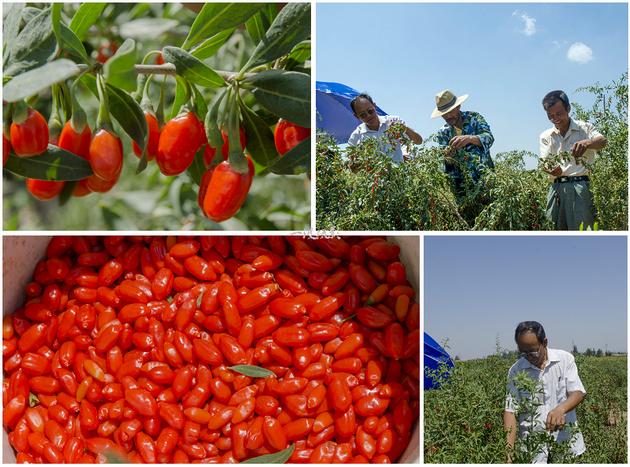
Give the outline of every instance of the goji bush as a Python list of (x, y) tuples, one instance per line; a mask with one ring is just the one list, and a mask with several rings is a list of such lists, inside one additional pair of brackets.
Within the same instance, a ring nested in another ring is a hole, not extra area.
[(108, 461), (185, 463), (197, 461), (231, 463), (253, 459), (257, 462), (396, 462), (406, 448), (419, 415), (419, 308), (397, 245), (377, 237), (309, 238), (294, 237), (76, 237), (53, 237), (26, 287), (24, 304), (3, 319), (3, 423), (19, 462), (87, 463)]
[[(426, 463), (505, 463), (507, 458), (506, 441), (502, 416), (505, 403), (506, 387), (508, 370), (518, 356), (514, 354), (506, 356), (493, 355), (484, 359), (456, 362), (448, 377), (438, 389), (426, 391), (424, 397), (424, 458)], [(578, 371), (587, 393), (586, 399), (577, 407), (578, 428), (584, 438), (586, 452), (576, 460), (581, 463), (625, 463), (627, 458), (627, 357), (592, 357), (576, 355)], [(527, 463), (536, 452), (521, 439), (517, 444), (514, 460)]]
[[(318, 133), (316, 155), (317, 184), (316, 197), (317, 228), (349, 230), (549, 230), (554, 228), (545, 216), (546, 200), (549, 182), (547, 174), (539, 169), (526, 169), (525, 159), (538, 158), (535, 154), (517, 150), (493, 155), (495, 169), (484, 172), (478, 183), (474, 183), (461, 159), (468, 156), (432, 146), (431, 136), (421, 146), (410, 145), (410, 160), (400, 164), (393, 164), (387, 150), (397, 140), (409, 143), (400, 128), (395, 127), (379, 140), (374, 138), (354, 147), (340, 148), (326, 133)], [(628, 226), (628, 192), (627, 73), (619, 81), (608, 85), (597, 85), (577, 90), (592, 94), (596, 100), (590, 110), (574, 104), (573, 117), (590, 122), (607, 138), (608, 143), (592, 166), (590, 184), (596, 210), (597, 228), (601, 230), (626, 230)], [(464, 193), (455, 193), (451, 182), (444, 171), (445, 160), (460, 165), (464, 176)]]
[(151, 4), (58, 4), (44, 5), (8, 4), (4, 17), (3, 78), (5, 229), (217, 229), (224, 226), (230, 229), (300, 229), (309, 225), (310, 117), (310, 3), (273, 4), (255, 3)]

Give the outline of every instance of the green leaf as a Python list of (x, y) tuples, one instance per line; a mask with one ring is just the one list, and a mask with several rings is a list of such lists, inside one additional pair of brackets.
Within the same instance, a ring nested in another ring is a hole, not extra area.
[(303, 73), (280, 70), (270, 70), (258, 73), (246, 79), (246, 83), (256, 87), (252, 92), (261, 105), (274, 114), (306, 128), (310, 128), (310, 76)]
[(67, 181), (68, 180), (80, 180), (93, 174), (89, 161), (49, 143), (47, 151), (40, 155), (32, 157), (18, 157), (13, 154), (10, 156), (4, 168), (13, 173), (24, 177), (42, 180)]
[(77, 183), (77, 181), (67, 181), (64, 186), (59, 196), (59, 205), (62, 206), (66, 204), (71, 198)]
[(52, 25), (55, 36), (61, 50), (64, 50), (79, 57), (85, 63), (89, 62), (89, 58), (83, 44), (74, 33), (61, 21), (61, 11), (63, 4), (59, 3), (54, 3), (52, 7)]
[(216, 34), (227, 29), (233, 28), (243, 23), (252, 15), (265, 5), (261, 3), (206, 3), (197, 16), (182, 47), (184, 49), (189, 49), (208, 37)]
[(266, 21), (266, 17), (260, 12), (257, 13), (248, 19), (246, 23), (246, 28), (248, 32), (254, 43), (254, 44), (258, 44), (263, 38), (266, 32), (270, 25), (270, 23)]
[(309, 137), (301, 142), (288, 152), (281, 157), (276, 163), (269, 168), (270, 171), (277, 174), (294, 174), (310, 170), (310, 161), (311, 147), (310, 149), (311, 138)]
[(311, 58), (311, 40), (306, 40), (297, 44), (291, 51), (289, 55), (289, 59), (297, 64), (299, 63), (303, 63), (307, 60)]
[(74, 62), (66, 59), (59, 59), (32, 70), (28, 71), (17, 76), (7, 83), (3, 88), (3, 99), (8, 102), (16, 102), (38, 93), (47, 89), (54, 84), (65, 80), (79, 73), (80, 70)]
[(142, 18), (123, 23), (120, 27), (120, 36), (126, 38), (133, 38), (141, 41), (145, 41), (159, 38), (159, 36), (176, 28), (179, 24), (177, 20), (164, 18)]
[(241, 112), (244, 128), (248, 138), (247, 142), (248, 152), (256, 163), (265, 168), (280, 157), (276, 149), (274, 141), (274, 136), (269, 126), (252, 110), (242, 103), (241, 108)]
[(136, 61), (136, 54), (135, 41), (132, 39), (126, 39), (113, 56), (107, 60), (103, 67), (104, 75), (108, 84), (124, 89), (132, 93), (135, 89), (135, 80), (136, 74), (134, 68)]
[(25, 3), (8, 3), (4, 5), (6, 13), (3, 19), (3, 61), (5, 65), (10, 53), (10, 49), (9, 45), (14, 43), (18, 35), (20, 26), (21, 25), (22, 11), (24, 8)]
[(71, 21), (69, 27), (81, 41), (84, 38), (90, 27), (100, 18), (103, 11), (107, 4), (108, 3), (84, 3), (78, 8)]
[(175, 76), (176, 82), (175, 98), (174, 99), (169, 119), (173, 119), (178, 115), (181, 108), (187, 101), (186, 84), (184, 80), (180, 76)]
[(181, 48), (168, 46), (163, 48), (163, 54), (164, 60), (175, 65), (178, 74), (193, 83), (206, 87), (221, 87), (226, 85), (225, 80), (213, 70), (200, 60)]
[(75, 55), (81, 59), (85, 63), (89, 63), (90, 59), (81, 40), (64, 24), (60, 22), (61, 43), (63, 49)]
[(281, 451), (272, 454), (268, 454), (248, 459), (239, 463), (243, 464), (281, 464), (285, 463), (289, 460), (293, 453), (295, 449), (295, 445), (291, 444), (289, 447)]
[(311, 27), (311, 8), (310, 3), (288, 3), (280, 12), (266, 33), (265, 36), (258, 45), (247, 63), (243, 68), (244, 71), (259, 65), (270, 62), (281, 56), (289, 53), (296, 44), (310, 37)]
[(250, 377), (254, 377), (265, 378), (269, 376), (276, 376), (274, 372), (270, 370), (260, 367), (252, 365), (236, 365), (228, 367), (228, 369), (235, 371), (239, 373)]
[(235, 29), (227, 29), (207, 39), (192, 50), (191, 53), (192, 55), (201, 60), (208, 58), (214, 55), (233, 33)]
[(37, 67), (42, 65), (51, 59), (54, 55), (57, 44), (53, 31), (51, 19), (51, 9), (47, 8), (30, 20), (20, 32), (12, 45), (10, 57), (11, 63), (4, 71), (4, 76), (14, 76), (20, 73)]
[(204, 160), (205, 145), (204, 144), (196, 154), (191, 165), (188, 167), (187, 171), (189, 175), (196, 185), (198, 186), (201, 184), (201, 180), (205, 172), (207, 171)]
[[(144, 147), (148, 132), (146, 120), (143, 112), (139, 105), (128, 93), (107, 83), (106, 88), (110, 107), (109, 110), (111, 114), (128, 135), (137, 143), (140, 148)], [(86, 74), (80, 79), (90, 90), (98, 98), (98, 94), (95, 77), (90, 74)]]
[(204, 116), (208, 113), (208, 108), (204, 98), (200, 91), (196, 87), (194, 84), (190, 86), (193, 92), (193, 99), (195, 110), (198, 116)]
[(223, 143), (222, 135), (218, 123), (218, 116), (221, 103), (227, 94), (227, 89), (219, 93), (215, 98), (204, 119), (204, 125), (208, 142), (210, 146), (216, 149), (217, 153), (220, 153)]
[(30, 392), (29, 395), (29, 407), (31, 407), (31, 408), (36, 406), (39, 405), (40, 402), (38, 398), (34, 393)]

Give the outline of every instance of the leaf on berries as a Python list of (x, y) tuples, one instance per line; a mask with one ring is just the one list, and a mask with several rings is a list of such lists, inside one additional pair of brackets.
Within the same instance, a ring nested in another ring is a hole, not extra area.
[(93, 174), (92, 170), (88, 161), (80, 157), (49, 143), (47, 151), (40, 155), (32, 157), (18, 157), (12, 154), (9, 158), (4, 168), (14, 174), (29, 178), (41, 180), (60, 181), (80, 180)]

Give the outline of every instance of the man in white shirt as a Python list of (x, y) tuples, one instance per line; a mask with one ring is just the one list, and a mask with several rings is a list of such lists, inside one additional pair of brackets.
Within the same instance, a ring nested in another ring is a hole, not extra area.
[(548, 118), (554, 126), (540, 134), (540, 159), (551, 159), (564, 153), (567, 157), (542, 166), (550, 175), (553, 180), (547, 196), (547, 216), (554, 224), (556, 230), (575, 230), (593, 228), (594, 220), (594, 207), (589, 186), (589, 172), (586, 165), (592, 164), (597, 154), (596, 151), (605, 147), (606, 140), (590, 123), (571, 119), (569, 113), (571, 108), (567, 95), (562, 91), (552, 91), (545, 96), (542, 102)]
[[(565, 351), (547, 348), (548, 343), (543, 326), (535, 321), (525, 321), (518, 324), (515, 333), (515, 339), (521, 356), (509, 370), (504, 416), (504, 427), (507, 433), (507, 442), (509, 450), (513, 449), (517, 434), (523, 439), (533, 432), (545, 430), (552, 434), (557, 443), (570, 441), (569, 449), (573, 455), (578, 456), (586, 451), (582, 434), (578, 432), (571, 434), (566, 425), (577, 426), (576, 407), (584, 398), (586, 392), (578, 374), (573, 354)], [(518, 390), (514, 382), (514, 377), (521, 372), (525, 372), (530, 378), (541, 382), (544, 390), (539, 399), (533, 427), (531, 423), (531, 417), (517, 411), (520, 401), (531, 396)], [(533, 459), (533, 463), (547, 463), (549, 449), (543, 447)], [(511, 462), (511, 454), (507, 462)]]
[[(355, 146), (367, 138), (383, 137), (387, 129), (395, 122), (402, 122), (399, 117), (389, 115), (385, 116), (380, 116), (377, 114), (376, 107), (371, 97), (366, 94), (360, 94), (351, 101), (351, 107), (355, 116), (362, 122), (349, 137), (348, 145)], [(397, 143), (393, 149), (383, 147), (383, 150), (389, 153), (395, 163), (403, 162), (403, 155), (400, 143)], [(422, 144), (422, 137), (409, 127), (405, 126), (405, 134), (416, 144)]]

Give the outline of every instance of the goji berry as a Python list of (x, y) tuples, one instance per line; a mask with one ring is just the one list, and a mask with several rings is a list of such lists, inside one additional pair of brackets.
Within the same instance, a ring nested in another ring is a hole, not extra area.
[(198, 199), (198, 203), (201, 208), (204, 215), (215, 222), (221, 222), (228, 219), (236, 214), (246, 200), (254, 175), (254, 167), (251, 158), (247, 157), (247, 173), (241, 173), (235, 170), (228, 161), (224, 161), (208, 171), (203, 175), (199, 190)]
[(43, 153), (47, 149), (49, 138), (49, 134), (47, 122), (41, 114), (36, 110), (29, 107), (25, 120), (19, 123), (13, 121), (10, 126), (10, 136), (11, 146), (15, 155), (21, 157), (31, 157)]

